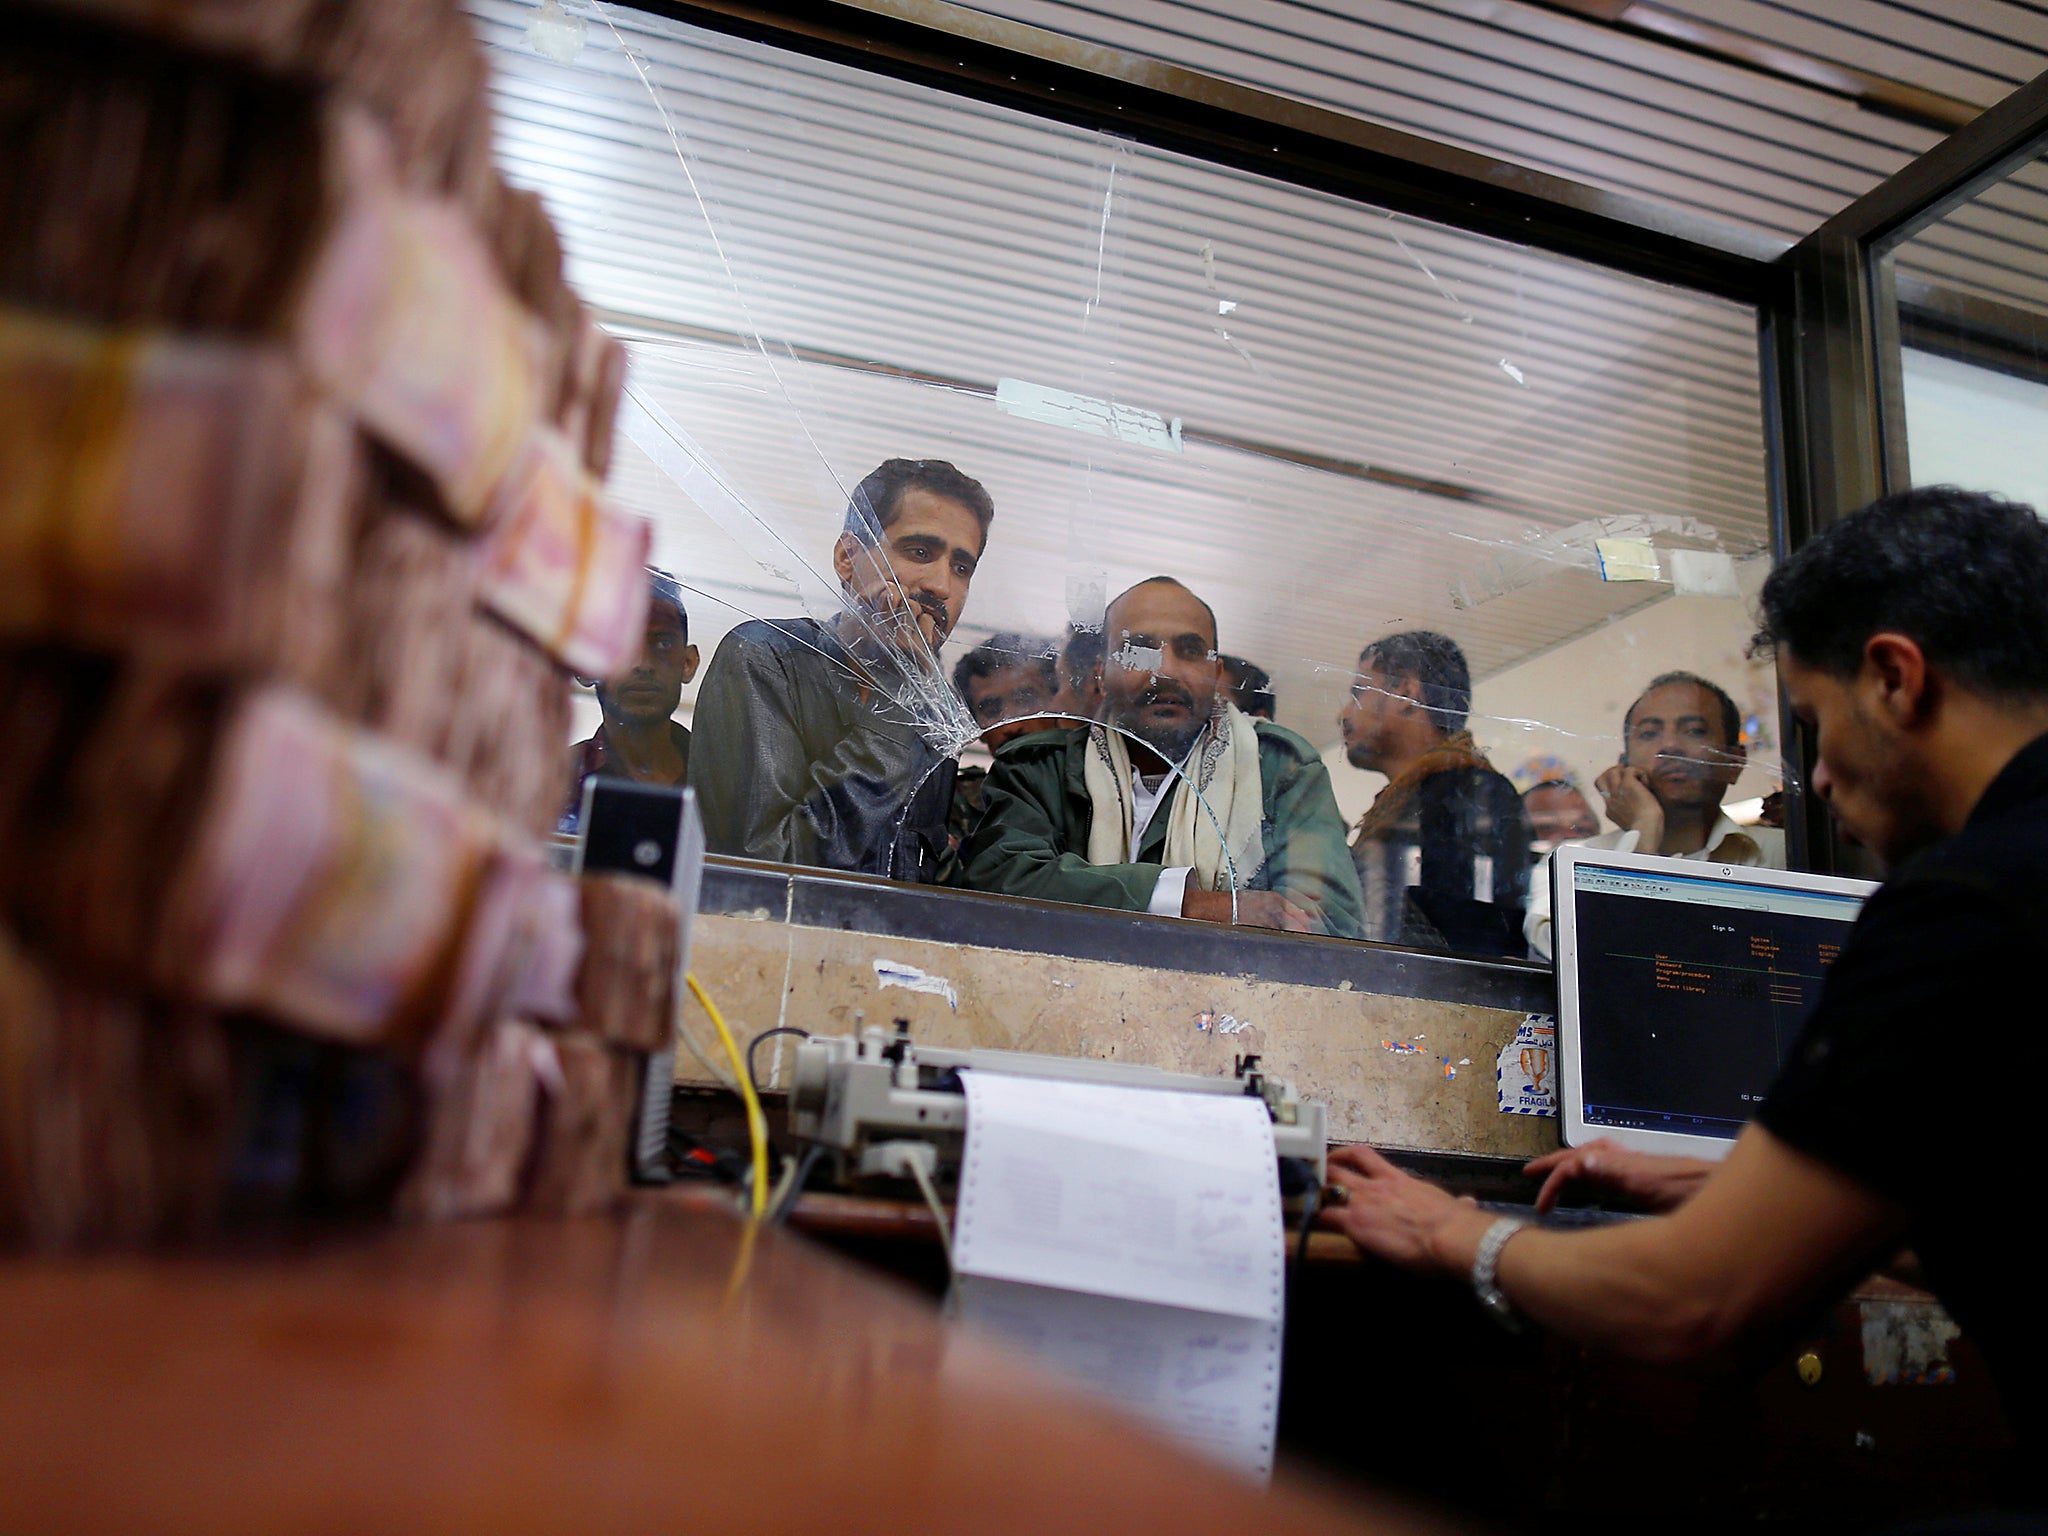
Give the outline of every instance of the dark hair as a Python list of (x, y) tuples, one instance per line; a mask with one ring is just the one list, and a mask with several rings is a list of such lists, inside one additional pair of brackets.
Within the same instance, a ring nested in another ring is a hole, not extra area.
[(1106, 652), (1105, 628), (1101, 626), (1070, 626), (1060, 653), (1070, 675), (1077, 678), (1085, 676), (1104, 660)]
[(2048, 528), (2029, 506), (1995, 495), (1936, 485), (1885, 497), (1831, 525), (1771, 572), (1761, 591), (1762, 624), (1752, 649), (1787, 648), (1800, 663), (1843, 677), (1860, 671), (1864, 645), (1875, 633), (1890, 630), (1912, 637), (1932, 663), (1970, 690), (1996, 698), (2037, 698), (2048, 693)]
[(1695, 686), (1704, 690), (1718, 703), (1722, 718), (1724, 743), (1731, 748), (1740, 744), (1742, 737), (1742, 719), (1740, 710), (1731, 696), (1722, 688), (1710, 680), (1689, 671), (1673, 670), (1654, 677), (1641, 691), (1624, 714), (1624, 735), (1630, 729), (1634, 710), (1649, 693), (1663, 687), (1682, 684)]
[(1447, 736), (1463, 728), (1469, 712), (1472, 690), (1468, 663), (1460, 647), (1448, 637), (1432, 631), (1416, 630), (1387, 635), (1369, 644), (1360, 654), (1360, 665), (1374, 665), (1392, 682), (1416, 681), (1421, 685), (1421, 705), (1432, 714), (1435, 723)]
[(1204, 610), (1210, 623), (1212, 644), (1216, 643), (1219, 631), (1213, 608), (1177, 579), (1163, 575), (1155, 575), (1135, 583), (1110, 601), (1105, 610), (1104, 630), (1106, 634), (1108, 611), (1131, 594), (1145, 587), (1162, 584), (1175, 586), (1195, 600)]
[(884, 532), (898, 517), (904, 492), (917, 488), (960, 503), (973, 514), (985, 538), (994, 514), (993, 502), (983, 485), (943, 460), (890, 458), (867, 475), (851, 493), (844, 531), (866, 538), (869, 531)]
[(1276, 699), (1270, 674), (1256, 664), (1242, 658), (1227, 655), (1220, 658), (1233, 702), (1243, 713), (1256, 715), (1262, 711), (1270, 718), (1276, 711)]
[(688, 645), (689, 629), (689, 618), (678, 581), (674, 576), (657, 568), (648, 567), (652, 602), (666, 604), (673, 607), (678, 616), (684, 644)]
[(1055, 647), (1052, 642), (1015, 633), (998, 633), (959, 658), (953, 673), (954, 686), (963, 701), (972, 704), (968, 688), (971, 681), (994, 676), (1003, 671), (1019, 667), (1036, 667), (1041, 670), (1048, 690), (1057, 688), (1057, 679), (1054, 664)]

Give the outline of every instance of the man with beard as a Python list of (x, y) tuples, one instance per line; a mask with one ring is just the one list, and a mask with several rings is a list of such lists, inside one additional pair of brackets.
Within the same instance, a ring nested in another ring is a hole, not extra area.
[(1214, 614), (1178, 581), (1155, 576), (1126, 591), (1108, 607), (1102, 675), (1104, 725), (1029, 734), (1002, 749), (985, 787), (986, 810), (962, 851), (962, 882), (975, 889), (1209, 921), (1359, 937), (1360, 898), (1326, 769), (1309, 743), (1286, 729), (1246, 716), (1223, 695)]
[(662, 571), (649, 570), (652, 592), (642, 653), (629, 673), (614, 682), (599, 681), (594, 688), (604, 721), (591, 737), (570, 748), (570, 792), (557, 829), (568, 833), (578, 830), (585, 781), (594, 777), (624, 778), (638, 783), (680, 787), (688, 782), (691, 732), (673, 718), (683, 690), (698, 671), (699, 652), (688, 640), (688, 618), (676, 580)]
[(1352, 847), (1365, 904), (1367, 938), (1422, 947), (1520, 956), (1523, 952), (1522, 917), (1530, 864), (1528, 827), (1521, 800), (1510, 780), (1494, 770), (1466, 728), (1472, 690), (1465, 654), (1449, 637), (1427, 630), (1385, 635), (1365, 648), (1339, 725), (1351, 765), (1386, 775), (1388, 781), (1357, 825)]
[[(1594, 783), (1605, 799), (1606, 814), (1620, 830), (1586, 839), (1585, 846), (1715, 863), (1785, 868), (1784, 834), (1770, 827), (1740, 827), (1721, 811), (1721, 801), (1743, 770), (1747, 753), (1741, 741), (1741, 712), (1724, 689), (1690, 672), (1674, 671), (1656, 677), (1624, 715), (1624, 749), (1618, 764), (1605, 770)], [(1532, 953), (1545, 960), (1551, 958), (1551, 883), (1546, 860), (1533, 874), (1524, 931)]]
[(697, 701), (694, 776), (708, 847), (712, 852), (927, 881), (944, 853), (954, 765), (917, 724), (947, 687), (935, 658), (961, 615), (993, 515), (992, 499), (981, 485), (945, 461), (890, 459), (857, 486), (832, 557), (847, 609), (828, 625), (807, 618), (743, 623), (726, 636), (709, 666)]
[(1832, 524), (1773, 571), (1761, 591), (1762, 645), (1775, 651), (1787, 700), (1815, 749), (1812, 783), (1845, 834), (1877, 851), (1889, 869), (1825, 974), (1816, 1004), (1758, 1112), (1721, 1164), (1627, 1153), (1596, 1143), (1547, 1156), (1540, 1210), (1571, 1180), (1629, 1189), (1662, 1215), (1584, 1231), (1541, 1230), (1458, 1199), (1357, 1145), (1332, 1152), (1329, 1218), (1367, 1253), (1405, 1268), (1463, 1279), (1502, 1321), (1528, 1320), (1571, 1343), (1665, 1365), (1733, 1364), (1808, 1333), (1817, 1314), (1908, 1244), (1933, 1290), (1991, 1369), (2015, 1440), (2010, 1497), (2038, 1511), (2033, 1520), (1941, 1521), (1944, 1530), (2040, 1531), (2048, 1444), (2048, 1331), (2040, 1326), (2036, 1266), (2024, 1258), (2025, 1198), (1989, 1170), (2031, 1167), (2039, 1108), (2041, 957), (2048, 952), (2048, 527), (2025, 505), (1937, 486), (1889, 497)]

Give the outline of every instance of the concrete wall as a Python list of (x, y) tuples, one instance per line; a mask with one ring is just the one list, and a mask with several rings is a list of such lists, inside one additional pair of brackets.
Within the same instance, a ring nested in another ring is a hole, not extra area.
[[(1494, 1062), (1531, 1005), (1548, 1006), (1548, 977), (1529, 969), (1414, 955), (1372, 946), (1213, 929), (1162, 919), (1068, 908), (1049, 915), (1043, 904), (801, 875), (883, 903), (814, 922), (788, 920), (793, 905), (767, 887), (698, 919), (691, 967), (743, 1042), (780, 1023), (835, 1035), (905, 1017), (919, 1042), (1127, 1060), (1177, 1071), (1229, 1074), (1238, 1054), (1257, 1053), (1268, 1072), (1328, 1106), (1332, 1137), (1416, 1150), (1524, 1158), (1557, 1145), (1557, 1121), (1499, 1113)], [(678, 1080), (697, 1084), (727, 1074), (710, 1023), (692, 1002), (683, 1022), (699, 1056), (679, 1051)], [(882, 984), (877, 960), (944, 978), (954, 997)], [(760, 1050), (763, 1086), (786, 1083), (788, 1036)], [(1073, 955), (1075, 930), (1095, 930), (1115, 942), (1090, 955)], [(1202, 1014), (1243, 1021), (1234, 1033), (1197, 1026)], [(960, 942), (961, 924), (980, 926), (990, 943)], [(1191, 969), (1191, 937), (1211, 964)], [(1109, 947), (1139, 958), (1106, 958)], [(944, 937), (915, 937), (919, 925)]]

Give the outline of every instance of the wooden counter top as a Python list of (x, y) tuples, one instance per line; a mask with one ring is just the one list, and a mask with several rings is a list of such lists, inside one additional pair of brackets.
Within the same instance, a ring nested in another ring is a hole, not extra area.
[(1410, 1513), (1285, 1486), (1264, 1495), (985, 1347), (950, 1336), (929, 1304), (797, 1239), (767, 1231), (750, 1244), (735, 1219), (658, 1193), (615, 1215), (569, 1222), (534, 1218), (348, 1232), (262, 1252), (0, 1260), (0, 1525), (11, 1530), (224, 1533), (266, 1531), (376, 1536), (415, 1532), (879, 1533), (1144, 1531), (1262, 1533), (1425, 1529)]

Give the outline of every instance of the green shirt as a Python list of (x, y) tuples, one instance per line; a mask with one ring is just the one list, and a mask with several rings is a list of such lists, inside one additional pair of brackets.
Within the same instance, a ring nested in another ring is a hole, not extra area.
[[(1085, 858), (1093, 812), (1083, 773), (1090, 736), (1083, 728), (1037, 731), (1003, 747), (983, 788), (985, 809), (961, 850), (957, 883), (976, 890), (1141, 912), (1147, 910), (1162, 869), (1169, 816), (1165, 806), (1153, 817), (1130, 864), (1093, 866)], [(1363, 937), (1363, 903), (1344, 827), (1323, 762), (1307, 742), (1290, 730), (1255, 720), (1261, 771), (1265, 863), (1244, 888), (1279, 892), (1318, 918), (1321, 931), (1349, 938)]]

